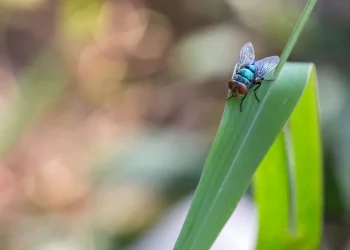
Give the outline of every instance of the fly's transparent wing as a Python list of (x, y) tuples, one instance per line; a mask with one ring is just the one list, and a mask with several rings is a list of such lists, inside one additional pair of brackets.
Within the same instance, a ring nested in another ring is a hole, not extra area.
[(271, 72), (276, 68), (280, 60), (278, 56), (271, 56), (255, 62), (254, 65), (256, 67), (256, 71), (255, 76), (256, 76), (255, 80), (258, 81)]
[(237, 64), (235, 64), (235, 69), (234, 67), (233, 73), (231, 79), (233, 80), (234, 75), (236, 74), (237, 68)]
[(241, 48), (239, 60), (237, 64), (237, 69), (239, 69), (245, 66), (246, 65), (253, 64), (255, 59), (254, 50), (253, 46), (251, 42), (247, 42), (249, 43), (244, 44), (242, 48)]

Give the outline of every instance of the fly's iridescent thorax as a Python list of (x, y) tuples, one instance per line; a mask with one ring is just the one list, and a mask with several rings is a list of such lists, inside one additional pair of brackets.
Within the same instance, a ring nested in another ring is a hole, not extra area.
[(245, 66), (237, 71), (233, 78), (235, 81), (242, 83), (248, 87), (246, 88), (251, 88), (253, 85), (253, 81), (254, 83), (256, 69), (254, 65), (245, 65)]

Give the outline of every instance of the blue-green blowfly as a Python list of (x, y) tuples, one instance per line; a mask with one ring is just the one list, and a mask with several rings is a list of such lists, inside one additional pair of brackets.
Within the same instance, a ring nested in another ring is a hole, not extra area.
[(279, 56), (273, 56), (262, 59), (258, 61), (255, 61), (255, 57), (254, 50), (252, 43), (248, 42), (241, 48), (240, 55), (238, 62), (235, 66), (231, 80), (228, 82), (228, 86), (231, 92), (231, 96), (227, 100), (233, 97), (239, 97), (245, 95), (241, 100), (240, 106), (240, 110), (242, 113), (242, 104), (249, 90), (255, 86), (254, 91), (255, 97), (259, 103), (259, 99), (257, 96), (256, 91), (261, 85), (261, 83), (264, 79), (264, 77), (274, 70), (277, 66), (279, 62)]

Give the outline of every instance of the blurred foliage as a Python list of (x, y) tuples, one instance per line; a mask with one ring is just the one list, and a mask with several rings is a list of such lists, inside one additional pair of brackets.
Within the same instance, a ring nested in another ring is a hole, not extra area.
[[(54, 0), (0, 0), (0, 99), (2, 142), (4, 152), (0, 166), (0, 249), (112, 249), (121, 248), (136, 240), (146, 231), (182, 196), (192, 191), (197, 184), (204, 160), (219, 124), (225, 101), (228, 80), (242, 44), (248, 40), (253, 42), (259, 57), (280, 53), (305, 1), (272, 0), (264, 1), (251, 1), (177, 0), (173, 1), (115, 0), (62, 1)], [(333, 249), (340, 249), (348, 242), (349, 212), (348, 158), (349, 96), (347, 61), (350, 36), (349, 15), (350, 3), (343, 0), (320, 0), (312, 19), (291, 56), (292, 60), (315, 61), (320, 75), (320, 101), (326, 170), (326, 229), (323, 243)]]
[(101, 0), (91, 0), (87, 1), (79, 0), (73, 1), (63, 0), (65, 1), (60, 1), (60, 5), (58, 6), (59, 20), (63, 30), (66, 34), (66, 35), (72, 39), (77, 39), (81, 36), (93, 33), (95, 31), (98, 29), (98, 20), (100, 16), (100, 12), (102, 11), (103, 1)]

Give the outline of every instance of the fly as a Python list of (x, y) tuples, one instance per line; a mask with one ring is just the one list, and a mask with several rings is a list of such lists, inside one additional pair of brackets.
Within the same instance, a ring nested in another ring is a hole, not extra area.
[(242, 113), (242, 104), (249, 90), (255, 86), (254, 91), (254, 95), (258, 102), (260, 101), (256, 93), (257, 89), (260, 87), (264, 77), (274, 70), (277, 66), (280, 60), (278, 56), (273, 56), (262, 59), (258, 61), (255, 61), (255, 57), (254, 50), (252, 43), (248, 42), (241, 48), (240, 55), (238, 62), (235, 66), (231, 80), (227, 83), (232, 95), (227, 100), (233, 97), (239, 97), (245, 95), (241, 100), (240, 105), (240, 110)]

